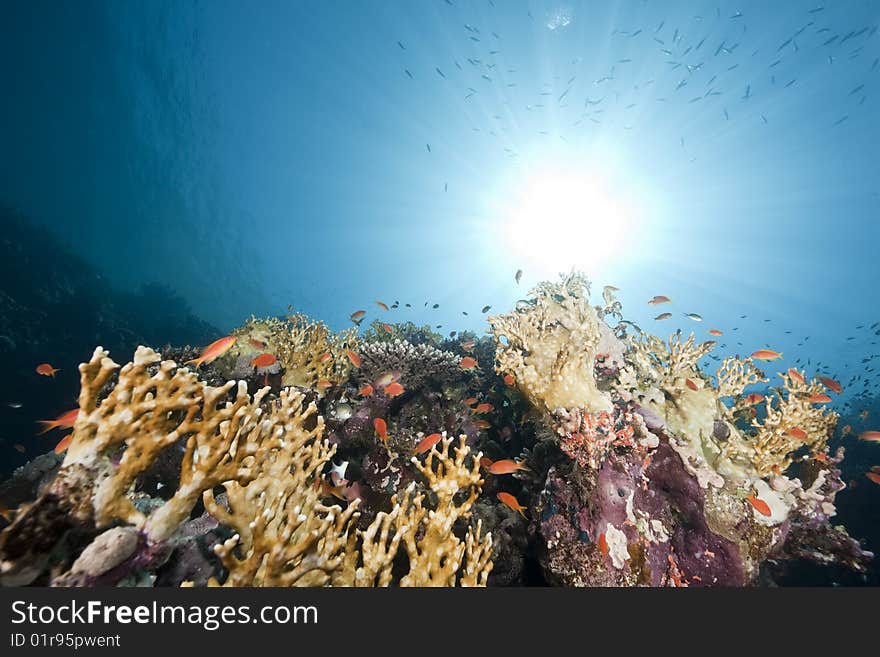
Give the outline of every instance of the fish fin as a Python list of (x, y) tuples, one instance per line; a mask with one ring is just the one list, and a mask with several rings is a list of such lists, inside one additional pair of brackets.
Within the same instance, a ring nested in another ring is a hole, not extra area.
[(38, 422), (44, 429), (36, 435), (42, 435), (46, 433), (59, 426), (56, 421), (43, 420)]

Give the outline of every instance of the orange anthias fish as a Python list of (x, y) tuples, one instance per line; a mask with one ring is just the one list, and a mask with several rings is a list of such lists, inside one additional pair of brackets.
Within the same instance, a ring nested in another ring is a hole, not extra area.
[(392, 326), (386, 323), (381, 324), (381, 325), (383, 329), (386, 333), (391, 334), (393, 333), (393, 329)]
[(348, 358), (354, 367), (359, 368), (361, 367), (362, 363), (360, 356), (356, 353), (349, 349), (346, 349), (346, 354)]
[(493, 464), (493, 462), (490, 458), (486, 457), (482, 457), (479, 462), (481, 467), (487, 469)]
[(768, 504), (762, 500), (754, 496), (750, 496), (745, 499), (752, 505), (752, 506), (757, 512), (765, 516), (771, 516), (772, 514), (771, 510)]
[(464, 400), (464, 404), (468, 406), (471, 406), (477, 402), (477, 398), (475, 397), (470, 397)]
[(859, 434), (859, 439), (871, 442), (880, 442), (880, 431), (870, 430), (872, 431), (865, 431)]
[(505, 492), (499, 492), (496, 497), (500, 501), (506, 506), (519, 513), (525, 518), (526, 518), (524, 513), (525, 507), (520, 504), (516, 498), (516, 497), (509, 493)]
[(478, 365), (476, 359), (469, 357), (463, 357), (460, 362), (460, 367), (465, 370), (472, 369)]
[(504, 375), (503, 380), (506, 385), (511, 387), (515, 385), (515, 380), (513, 376), (509, 373)]
[(43, 426), (43, 430), (38, 433), (40, 435), (56, 428), (64, 428), (64, 429), (73, 427), (79, 412), (79, 408), (78, 408), (67, 411), (54, 420), (49, 420), (39, 421), (38, 423)]
[(752, 393), (747, 395), (745, 399), (746, 403), (750, 405), (754, 405), (759, 403), (764, 400), (764, 396), (758, 393)]
[(72, 441), (73, 433), (70, 433), (65, 436), (55, 446), (53, 451), (57, 454), (59, 454), (67, 450)]
[(494, 409), (493, 405), (485, 402), (478, 405), (473, 409), (475, 413), (480, 414), (488, 413)]
[(252, 358), (251, 364), (255, 367), (266, 367), (270, 366), (276, 362), (276, 358), (273, 354), (265, 353), (259, 355), (253, 359)]
[(806, 384), (805, 383), (805, 379), (803, 375), (799, 371), (794, 368), (789, 368), (788, 373), (789, 377), (794, 381), (802, 385)]
[(388, 311), (389, 307), (384, 302), (376, 300), (375, 304), (383, 310)]
[(332, 358), (332, 354), (329, 352), (324, 352), (319, 358), (319, 362), (324, 363), (328, 361)]
[(603, 556), (607, 556), (609, 553), (609, 548), (607, 542), (606, 535), (603, 531), (598, 537), (597, 544)]
[(474, 425), (478, 428), (483, 429), (487, 429), (491, 427), (491, 425), (488, 421), (484, 420), (481, 419), (474, 422)]
[(61, 370), (54, 368), (50, 363), (43, 363), (38, 365), (36, 369), (37, 373), (43, 376), (49, 376), (54, 377), (57, 372)]
[(322, 390), (325, 390), (333, 386), (332, 382), (328, 380), (324, 379), (325, 380), (319, 380), (316, 385), (316, 387)]
[(724, 333), (720, 330), (716, 329), (711, 329), (707, 332), (711, 335), (716, 336), (722, 336), (723, 334)]
[(367, 384), (358, 390), (358, 394), (363, 397), (368, 397), (374, 393), (374, 389), (371, 384)]
[(196, 370), (203, 364), (209, 364), (227, 352), (234, 344), (237, 339), (233, 336), (227, 336), (217, 340), (206, 347), (204, 349), (199, 357), (195, 359), (188, 360), (183, 364), (196, 363)]
[(789, 436), (793, 437), (799, 440), (806, 440), (808, 437), (808, 435), (805, 430), (804, 430), (799, 427), (795, 427), (790, 429), (786, 432)]
[(819, 381), (827, 388), (838, 394), (842, 393), (842, 387), (840, 383), (835, 380), (828, 377), (819, 376)]
[(768, 361), (778, 359), (782, 357), (782, 353), (769, 349), (759, 349), (751, 354), (750, 358), (757, 360), (766, 360)]
[(432, 433), (418, 443), (414, 450), (414, 454), (421, 454), (428, 451), (442, 439), (442, 435), (439, 433)]
[(387, 429), (387, 425), (384, 419), (380, 418), (375, 418), (373, 422), (375, 432), (380, 439), (387, 445), (388, 439)]
[(656, 305), (664, 303), (669, 303), (672, 301), (669, 297), (662, 295), (655, 295), (652, 299), (647, 302), (651, 305)]
[(523, 470), (529, 470), (529, 468), (521, 462), (510, 459), (505, 459), (503, 460), (495, 461), (487, 468), (490, 473), (496, 475), (501, 475), (513, 473), (513, 472)]
[(813, 403), (827, 403), (832, 401), (830, 397), (826, 394), (815, 394), (808, 397), (808, 402)]
[(252, 346), (258, 349), (265, 349), (266, 345), (266, 343), (262, 341), (253, 338), (249, 338), (248, 342)]
[(405, 389), (398, 381), (394, 381), (384, 387), (383, 392), (389, 397), (395, 397), (401, 395)]
[(360, 321), (366, 314), (366, 310), (358, 310), (354, 312), (350, 315), (350, 320), (356, 323)]
[(880, 474), (879, 474), (875, 472), (869, 472), (865, 474), (867, 478), (874, 483), (880, 485)]
[(696, 382), (689, 378), (687, 378), (685, 382), (687, 387), (692, 390), (694, 391), (698, 391), (700, 389)]

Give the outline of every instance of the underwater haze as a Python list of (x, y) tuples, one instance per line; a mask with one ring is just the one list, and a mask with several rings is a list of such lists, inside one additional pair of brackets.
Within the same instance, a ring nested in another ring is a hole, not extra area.
[[(137, 344), (203, 347), (255, 317), (304, 313), (338, 331), (353, 327), (351, 313), (366, 308), (366, 321), (425, 324), (442, 336), (469, 331), (484, 336), (489, 315), (511, 311), (539, 282), (582, 271), (593, 283), (593, 302), (610, 284), (632, 325), (664, 337), (678, 331), (718, 342), (699, 364), (714, 373), (724, 358), (770, 349), (782, 355), (766, 367), (771, 388), (789, 367), (841, 383), (828, 405), (841, 415), (833, 440), (848, 441), (844, 478), (857, 484), (841, 494), (838, 520), (875, 550), (880, 548), (880, 487), (864, 476), (880, 458), (877, 446), (854, 438), (880, 420), (880, 274), (876, 252), (880, 234), (880, 3), (875, 0), (733, 1), (346, 0), (240, 2), (33, 0), (1, 4), (0, 54), (4, 99), (0, 106), (0, 213), (4, 214), (1, 348), (8, 372), (0, 414), (4, 474), (55, 444), (34, 436), (34, 422), (56, 416), (77, 400), (80, 364), (101, 344), (124, 363)], [(872, 583), (811, 572), (787, 583)], [(59, 369), (58, 376), (40, 376), (33, 369), (44, 361)]]

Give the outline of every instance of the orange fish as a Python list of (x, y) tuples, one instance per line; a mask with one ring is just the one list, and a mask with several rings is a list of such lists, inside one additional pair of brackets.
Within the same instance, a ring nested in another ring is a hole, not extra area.
[(386, 333), (391, 334), (393, 333), (393, 329), (392, 326), (386, 323), (381, 324), (381, 325), (383, 329)]
[(54, 448), (54, 453), (59, 454), (67, 450), (72, 441), (73, 433), (71, 433), (64, 436)]
[(332, 354), (329, 352), (324, 352), (319, 358), (319, 362), (324, 363), (328, 361), (332, 358)]
[(805, 383), (805, 379), (803, 375), (799, 371), (794, 368), (789, 368), (788, 373), (789, 377), (794, 381), (802, 385), (806, 384)]
[(830, 397), (826, 394), (815, 394), (808, 397), (808, 402), (813, 403), (827, 403), (832, 401)]
[(514, 377), (510, 374), (508, 372), (503, 378), (504, 383), (508, 386), (512, 386), (511, 387), (515, 385), (515, 381)]
[(871, 430), (869, 431), (865, 431), (859, 434), (859, 439), (872, 442), (880, 442), (880, 431)]
[(358, 394), (363, 397), (368, 397), (374, 393), (374, 389), (372, 385), (366, 383), (358, 392)]
[(425, 438), (414, 448), (414, 454), (421, 454), (428, 451), (442, 439), (442, 435), (439, 433), (432, 433)]
[(470, 397), (464, 400), (464, 404), (468, 406), (471, 406), (477, 402), (477, 398), (475, 397)]
[(41, 375), (54, 377), (57, 372), (61, 370), (54, 368), (50, 363), (42, 363), (36, 367), (36, 372)]
[(258, 349), (265, 349), (266, 345), (266, 343), (262, 341), (253, 338), (249, 338), (249, 344), (254, 347)]
[(763, 395), (756, 393), (752, 393), (747, 395), (745, 399), (746, 403), (750, 405), (754, 405), (760, 403), (764, 399)]
[(521, 462), (510, 459), (506, 459), (502, 460), (496, 461), (489, 466), (488, 470), (491, 474), (498, 475), (509, 474), (521, 470), (529, 470), (529, 468)]
[(387, 429), (387, 425), (384, 419), (380, 418), (375, 418), (373, 422), (375, 432), (380, 439), (387, 445), (388, 439)]
[(606, 535), (604, 532), (598, 536), (597, 544), (602, 554), (607, 557), (609, 553), (609, 548), (607, 542)]
[(720, 330), (716, 329), (711, 329), (707, 332), (711, 335), (716, 336), (722, 336), (723, 334), (724, 333)]
[(388, 311), (389, 307), (383, 302), (378, 300), (374, 303), (383, 310)]
[(808, 434), (802, 429), (798, 427), (791, 428), (786, 433), (790, 436), (800, 440), (807, 440)]
[(491, 425), (488, 421), (484, 420), (481, 419), (474, 422), (474, 425), (478, 428), (483, 429), (487, 429), (491, 427)]
[(251, 362), (252, 366), (257, 367), (266, 367), (270, 366), (276, 362), (276, 358), (273, 354), (265, 353), (257, 356)]
[(688, 388), (694, 391), (698, 391), (700, 389), (698, 385), (692, 379), (688, 378), (687, 378), (685, 382)]
[(73, 427), (78, 415), (79, 409), (77, 408), (68, 411), (59, 416), (54, 420), (49, 420), (39, 421), (38, 423), (43, 426), (43, 430), (38, 433), (40, 435), (56, 428), (64, 428), (64, 429)]
[(867, 474), (866, 472), (866, 477), (871, 481), (876, 484), (880, 484), (880, 474), (879, 474), (875, 472), (868, 472)]
[(668, 303), (672, 301), (669, 297), (662, 295), (655, 295), (652, 299), (647, 302), (651, 305), (656, 305), (664, 303)]
[(474, 347), (475, 345), (475, 341), (471, 340), (468, 341), (460, 343), (461, 348), (466, 351), (471, 351)]
[(354, 367), (359, 368), (361, 367), (362, 363), (360, 356), (351, 350), (346, 348), (346, 354), (348, 358)]
[(188, 360), (183, 364), (196, 363), (196, 370), (203, 364), (209, 364), (224, 354), (232, 347), (236, 340), (235, 336), (227, 336), (217, 340), (206, 347), (204, 349), (199, 357), (195, 359)]
[(463, 357), (460, 362), (460, 367), (465, 370), (472, 369), (478, 365), (477, 361), (471, 357)]
[(484, 468), (488, 469), (493, 463), (493, 461), (487, 457), (482, 457), (479, 462), (481, 467)]
[(782, 357), (782, 353), (773, 350), (767, 349), (759, 349), (751, 354), (750, 358), (757, 360), (769, 360), (767, 361), (778, 359)]
[(757, 512), (765, 516), (771, 516), (772, 514), (771, 510), (768, 504), (762, 500), (754, 496), (750, 496), (745, 499), (752, 505), (752, 506)]
[(356, 323), (363, 318), (366, 314), (366, 310), (358, 310), (351, 314), (350, 317), (351, 321)]
[(814, 459), (821, 462), (828, 462), (828, 458), (826, 454), (822, 452), (819, 452), (813, 456)]
[(473, 409), (475, 413), (482, 414), (487, 413), (493, 410), (494, 408), (492, 404), (484, 402), (478, 405)]
[(505, 492), (499, 492), (496, 497), (500, 501), (506, 506), (520, 513), (525, 519), (524, 508), (512, 494)]
[(842, 387), (840, 383), (833, 379), (827, 377), (819, 376), (820, 382), (827, 388), (838, 394), (842, 393)]
[(841, 429), (842, 436), (846, 436), (850, 434), (852, 432), (852, 428), (851, 425), (847, 424), (843, 426), (842, 431)]
[(333, 385), (331, 381), (324, 379), (326, 380), (321, 380), (317, 382), (316, 387), (322, 390), (325, 390), (329, 388)]
[(383, 390), (386, 395), (393, 398), (400, 395), (404, 392), (404, 388), (398, 381), (394, 381), (387, 385)]

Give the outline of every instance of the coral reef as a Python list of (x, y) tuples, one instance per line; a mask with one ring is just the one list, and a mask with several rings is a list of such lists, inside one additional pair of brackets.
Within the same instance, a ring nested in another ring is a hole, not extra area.
[[(591, 306), (588, 279), (574, 272), (557, 283), (541, 283), (510, 313), (489, 317), (491, 339), (467, 333), (443, 339), (423, 326), (376, 323), (358, 340), (356, 327), (338, 334), (303, 316), (251, 320), (234, 332), (236, 344), (223, 356), (195, 371), (176, 362), (193, 356), (190, 350), (138, 348), (131, 362), (119, 367), (101, 347), (80, 368), (79, 412), (63, 463), (47, 456), (1, 487), (20, 506), (0, 538), (0, 580), (5, 584), (99, 585), (108, 584), (262, 586), (472, 586), (547, 583), (569, 586), (743, 586), (761, 583), (784, 563), (807, 559), (864, 573), (872, 555), (833, 522), (844, 451), (828, 452), (838, 415), (819, 402), (823, 383), (793, 369), (781, 374), (782, 386), (747, 395), (748, 388), (768, 381), (751, 358), (726, 357), (711, 378), (699, 365), (717, 345), (677, 331), (664, 341), (625, 319), (623, 306), (606, 286), (599, 305)], [(261, 353), (276, 356), (269, 366), (253, 366)]]

